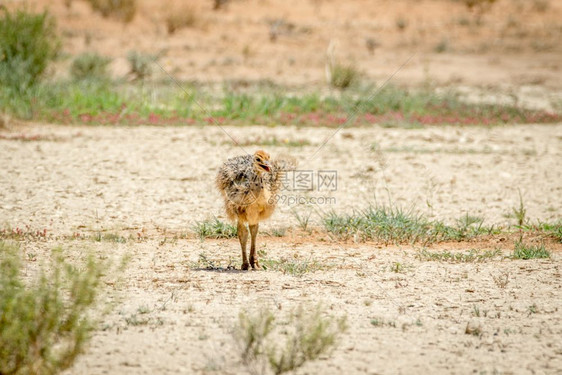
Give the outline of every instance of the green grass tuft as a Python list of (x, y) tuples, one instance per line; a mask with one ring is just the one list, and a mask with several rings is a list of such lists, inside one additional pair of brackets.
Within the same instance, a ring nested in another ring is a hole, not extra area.
[(562, 219), (555, 222), (542, 222), (540, 221), (536, 224), (527, 224), (519, 228), (528, 231), (534, 231), (543, 232), (555, 239), (558, 242), (562, 243)]
[(100, 242), (108, 242), (121, 243), (125, 243), (127, 242), (127, 238), (120, 235), (119, 234), (111, 233), (102, 234), (101, 232), (98, 232), (91, 237), (93, 241)]
[(521, 227), (526, 223), (526, 210), (522, 196), (521, 191), (519, 191), (519, 205), (518, 207), (514, 207), (513, 206), (512, 211), (508, 216), (508, 217), (512, 217), (516, 219), (517, 220), (517, 224), (520, 228)]
[(260, 260), (259, 260), (261, 267), (265, 270), (269, 270), (300, 277), (308, 273), (312, 273), (317, 271), (330, 269), (333, 266), (325, 264), (313, 259), (290, 259), (284, 258), (278, 259), (262, 258), (260, 254)]
[(201, 239), (210, 238), (232, 238), (237, 236), (237, 228), (231, 224), (225, 223), (221, 221), (215, 217), (216, 218), (195, 222), (194, 230), (198, 235)]
[(308, 227), (309, 225), (311, 216), (313, 211), (310, 209), (306, 209), (304, 213), (299, 213), (299, 212), (295, 207), (294, 209), (290, 211), (297, 221), (300, 228), (304, 231), (308, 231)]
[(422, 261), (441, 261), (453, 263), (479, 263), (492, 260), (502, 256), (502, 252), (498, 249), (481, 251), (472, 249), (467, 252), (436, 251), (430, 251), (426, 249), (423, 249), (415, 256)]
[(539, 228), (547, 233), (553, 237), (559, 242), (562, 243), (562, 220), (557, 221), (559, 222), (553, 223), (541, 223), (539, 224)]
[(275, 237), (284, 237), (287, 231), (287, 228), (285, 227), (274, 227), (276, 228), (272, 228), (269, 234)]
[(392, 321), (388, 321), (383, 318), (379, 317), (375, 317), (370, 320), (370, 324), (375, 327), (384, 327), (384, 326), (396, 328), (396, 322)]
[(357, 211), (351, 215), (341, 215), (332, 211), (322, 218), (325, 229), (343, 238), (356, 237), (361, 240), (376, 240), (388, 243), (413, 243), (418, 242), (429, 243), (439, 241), (459, 241), (483, 234), (495, 233), (498, 229), (484, 226), (482, 219), (467, 215), (458, 220), (455, 226), (450, 226), (438, 221), (431, 221), (419, 213), (413, 210), (407, 210), (394, 206), (369, 206), (366, 210)]
[(522, 259), (524, 260), (533, 259), (550, 258), (550, 252), (545, 248), (544, 244), (538, 245), (529, 245), (522, 242), (522, 240), (515, 241), (515, 248), (511, 258), (516, 259)]

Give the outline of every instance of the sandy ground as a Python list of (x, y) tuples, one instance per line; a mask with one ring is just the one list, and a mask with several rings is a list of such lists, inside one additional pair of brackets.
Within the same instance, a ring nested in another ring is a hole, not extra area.
[[(364, 208), (370, 204), (393, 204), (416, 209), (429, 216), (450, 222), (466, 214), (482, 217), (487, 224), (504, 225), (515, 222), (505, 216), (519, 205), (519, 191), (531, 220), (554, 220), (562, 215), (562, 125), (536, 125), (491, 127), (431, 127), (423, 129), (385, 129), (379, 127), (338, 131), (320, 151), (321, 144), (337, 129), (242, 127), (135, 127), (135, 128), (26, 126), (2, 133), (0, 163), (4, 166), (0, 182), (0, 215), (13, 226), (27, 226), (65, 234), (103, 230), (151, 230), (162, 228), (186, 232), (195, 221), (217, 216), (224, 217), (220, 200), (213, 184), (218, 167), (227, 158), (264, 148), (273, 155), (289, 154), (297, 159), (300, 171), (315, 180), (313, 186), (299, 184), (294, 174), (281, 198), (278, 212), (267, 226), (295, 226), (294, 210), (303, 215), (311, 214), (311, 223), (318, 223), (322, 213), (332, 210), (343, 212)], [(307, 145), (301, 147), (263, 146), (250, 144), (265, 139), (275, 139), (280, 143), (297, 141)], [(320, 173), (337, 173), (337, 187), (318, 185)], [(227, 133), (245, 147), (234, 146)]]
[[(88, 250), (112, 259), (132, 257), (119, 282), (108, 285), (113, 308), (103, 319), (86, 352), (66, 374), (246, 373), (231, 333), (241, 308), (256, 309), (265, 304), (281, 315), (301, 304), (323, 301), (330, 314), (348, 317), (349, 328), (335, 352), (303, 367), (298, 373), (450, 373), (558, 373), (562, 370), (560, 245), (548, 244), (553, 253), (552, 259), (523, 261), (497, 258), (477, 263), (428, 262), (418, 258), (420, 246), (389, 246), (338, 242), (323, 234), (310, 237), (296, 230), (298, 224), (292, 210), (311, 214), (312, 227), (318, 224), (320, 211), (363, 208), (370, 202), (393, 203), (416, 208), (433, 217), (450, 222), (466, 213), (483, 217), (487, 223), (501, 225), (512, 221), (503, 216), (519, 204), (520, 190), (530, 219), (553, 220), (562, 216), (562, 125), (530, 125), (495, 127), (430, 127), (423, 129), (396, 129), (372, 128), (341, 130), (314, 158), (310, 157), (334, 129), (241, 127), (223, 128), (250, 152), (263, 147), (249, 144), (265, 133), (274, 138), (310, 142), (304, 147), (264, 147), (273, 154), (290, 154), (298, 158), (302, 170), (336, 170), (338, 179), (336, 191), (286, 192), (288, 197), (334, 197), (335, 203), (295, 205), (281, 204), (273, 219), (263, 225), (262, 231), (289, 226), (284, 238), (261, 236), (258, 247), (269, 258), (316, 262), (324, 269), (298, 276), (271, 270), (246, 272), (225, 269), (229, 263), (240, 264), (237, 240), (201, 240), (177, 235), (188, 233), (195, 221), (222, 214), (220, 198), (213, 188), (213, 177), (224, 158), (242, 153), (218, 127), (171, 127), (63, 127), (41, 124), (20, 126), (0, 132), (0, 216), (5, 225), (48, 231), (47, 239), (23, 242), (23, 251), (35, 254), (39, 263), (55, 245), (62, 244), (71, 259), (80, 259)], [(432, 250), (499, 249), (506, 257), (513, 249), (513, 238), (498, 238), (487, 241), (436, 245)], [(125, 243), (65, 240), (59, 235), (92, 234), (98, 231), (134, 236)], [(223, 272), (196, 268), (200, 253), (220, 266)], [(465, 334), (467, 324), (480, 330), (480, 335)], [(385, 322), (375, 327), (372, 320)]]
[[(133, 257), (121, 282), (112, 288), (116, 299), (114, 311), (104, 318), (85, 354), (67, 374), (154, 374), (197, 373), (236, 374), (249, 372), (241, 363), (238, 348), (231, 333), (241, 309), (254, 311), (266, 305), (280, 316), (303, 303), (311, 305), (321, 301), (333, 316), (346, 316), (349, 327), (337, 349), (330, 355), (305, 365), (298, 374), (366, 374), (450, 373), (555, 374), (562, 370), (562, 347), (559, 338), (562, 333), (560, 271), (560, 251), (550, 260), (513, 261), (497, 258), (491, 262), (454, 264), (421, 261), (416, 258), (418, 249), (356, 245), (307, 243), (295, 238), (284, 238), (283, 243), (272, 239), (259, 246), (267, 249), (269, 257), (296, 257), (317, 261), (330, 268), (298, 277), (271, 271), (212, 271), (195, 269), (192, 265), (201, 253), (225, 267), (229, 256), (237, 255), (237, 243), (233, 240), (216, 241), (180, 240), (174, 243), (161, 244), (156, 240), (123, 244), (69, 244), (69, 252), (78, 257), (87, 246), (102, 254), (128, 254)], [(466, 334), (467, 325), (480, 329), (481, 335)], [(402, 263), (404, 270), (398, 273), (391, 271), (394, 262)], [(509, 283), (502, 287), (493, 280), (507, 278)], [(41, 243), (38, 247), (46, 249), (55, 243)], [(377, 327), (371, 320), (385, 322)]]

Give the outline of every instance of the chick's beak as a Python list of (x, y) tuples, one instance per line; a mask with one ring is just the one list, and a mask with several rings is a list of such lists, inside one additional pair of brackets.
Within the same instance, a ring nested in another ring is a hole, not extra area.
[(263, 168), (268, 172), (272, 171), (271, 170), (271, 165), (269, 161), (264, 161), (262, 165)]

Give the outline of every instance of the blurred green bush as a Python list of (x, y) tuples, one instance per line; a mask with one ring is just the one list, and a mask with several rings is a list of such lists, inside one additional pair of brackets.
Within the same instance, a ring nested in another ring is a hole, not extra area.
[(111, 60), (108, 58), (95, 53), (87, 52), (77, 56), (74, 60), (70, 68), (71, 77), (75, 80), (79, 80), (90, 79), (104, 81), (109, 80), (109, 74), (107, 68)]
[(28, 281), (21, 274), (21, 249), (14, 243), (0, 241), (0, 374), (55, 374), (71, 366), (75, 359), (80, 354), (93, 326), (87, 312), (93, 305), (98, 294), (102, 265), (92, 257), (88, 258), (85, 264), (78, 268), (65, 261), (59, 249), (55, 250), (53, 254), (54, 259), (51, 263), (40, 268), (37, 276)]
[(36, 83), (44, 72), (48, 65), (57, 55), (60, 49), (60, 42), (57, 35), (55, 21), (47, 12), (33, 14), (23, 10), (18, 10), (11, 12), (2, 6), (0, 10), (0, 84), (21, 92)]

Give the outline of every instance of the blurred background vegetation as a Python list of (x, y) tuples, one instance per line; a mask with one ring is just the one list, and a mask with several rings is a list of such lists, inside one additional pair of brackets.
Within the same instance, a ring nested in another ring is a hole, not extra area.
[[(38, 1), (31, 6), (3, 5), (0, 11), (0, 101), (3, 114), (19, 119), (60, 123), (185, 125), (215, 123), (256, 123), (274, 125), (339, 126), (348, 119), (354, 125), (421, 126), (429, 124), (479, 124), (560, 122), (560, 81), (551, 77), (560, 67), (557, 58), (562, 51), (557, 41), (562, 35), (561, 7), (557, 3), (545, 0), (526, 2), (514, 0), (468, 0), (430, 1), (422, 7), (411, 1), (377, 2), (363, 9), (359, 1), (344, 5), (331, 1), (314, 0), (292, 4), (248, 0), (173, 2), (164, 7), (148, 0), (63, 0), (52, 2)], [(522, 90), (529, 87), (540, 88), (539, 100), (522, 100)], [(386, 85), (386, 79), (411, 55), (413, 60)], [(506, 72), (511, 81), (502, 80), (496, 72)], [(538, 65), (536, 71), (522, 70), (532, 64)], [(492, 99), (482, 93), (496, 92)]]

